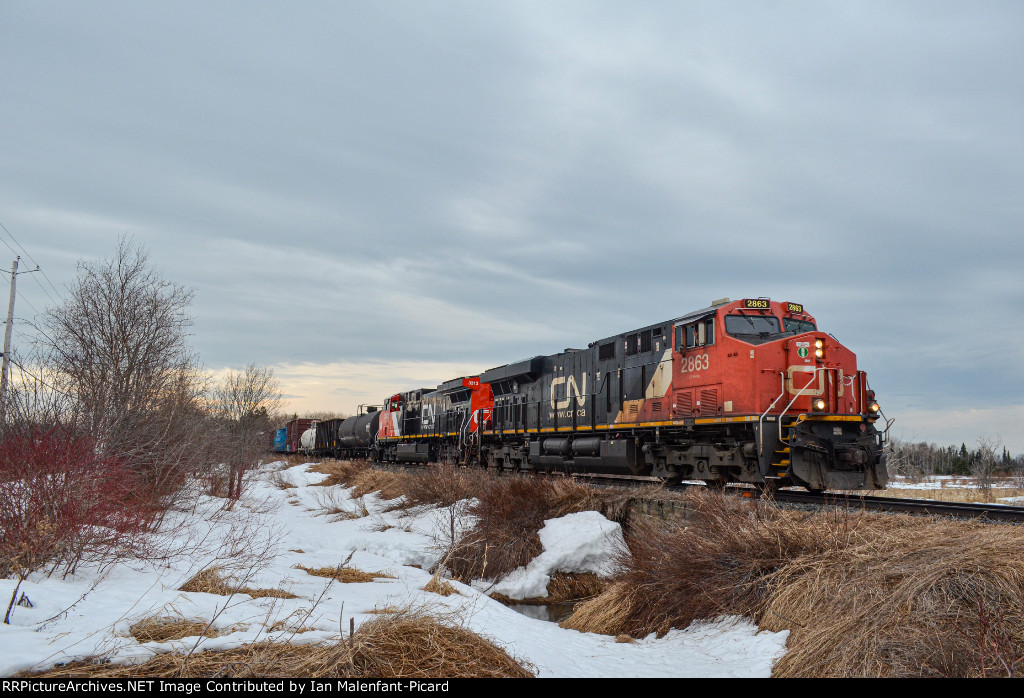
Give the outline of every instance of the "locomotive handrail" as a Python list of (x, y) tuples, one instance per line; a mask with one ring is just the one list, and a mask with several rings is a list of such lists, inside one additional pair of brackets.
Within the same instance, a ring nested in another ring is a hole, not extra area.
[[(779, 440), (782, 441), (782, 418), (793, 404), (815, 381), (812, 379), (794, 395), (793, 399), (788, 403), (785, 409), (780, 413), (779, 417), (778, 426)], [(817, 367), (814, 372), (814, 377), (817, 378), (819, 371), (824, 371), (833, 370), (826, 367)]]
[(785, 394), (785, 379), (784, 372), (780, 371), (779, 374), (782, 388), (780, 393), (760, 417), (758, 421), (758, 434), (759, 438), (758, 443), (758, 452), (759, 460), (763, 455), (763, 421), (765, 417), (772, 409), (775, 405)]

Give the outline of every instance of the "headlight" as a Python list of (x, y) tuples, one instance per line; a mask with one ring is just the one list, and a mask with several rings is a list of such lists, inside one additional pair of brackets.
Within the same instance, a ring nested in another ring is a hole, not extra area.
[(823, 359), (825, 355), (824, 343), (822, 339), (817, 339), (815, 342), (815, 356), (819, 359)]
[(868, 405), (868, 413), (873, 416), (879, 415), (880, 411), (880, 407), (877, 402), (873, 402)]
[(812, 402), (812, 406), (813, 410), (820, 412), (825, 411), (826, 407), (826, 401), (822, 398), (815, 398)]

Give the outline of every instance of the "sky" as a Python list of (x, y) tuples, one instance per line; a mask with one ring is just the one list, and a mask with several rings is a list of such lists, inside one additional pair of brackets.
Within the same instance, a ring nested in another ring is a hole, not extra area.
[(209, 370), (240, 369), (253, 362), (274, 367), (293, 410), (351, 411), (401, 390), (428, 385), (676, 317), (720, 298), (766, 297), (802, 303), (826, 330), (855, 351), (900, 439), (958, 445), (996, 436), (1015, 453), (1024, 453), (1024, 284), (1019, 273), (1024, 254), (1024, 6), (1014, 2), (449, 2), (64, 2), (4, 0), (0, 5), (0, 217), (9, 257), (24, 250), (46, 273), (20, 276), (13, 344), (32, 340), (31, 322), (74, 279), (78, 260), (110, 257), (124, 234), (145, 246), (168, 279), (195, 289), (193, 343)]

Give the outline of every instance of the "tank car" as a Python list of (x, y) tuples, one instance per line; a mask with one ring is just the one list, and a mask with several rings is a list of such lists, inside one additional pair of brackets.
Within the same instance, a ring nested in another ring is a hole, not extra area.
[(725, 299), (681, 316), (592, 342), (584, 349), (570, 349), (493, 368), (478, 376), (449, 381), (434, 389), (417, 389), (393, 395), (385, 404), (373, 453), (380, 460), (422, 462), (449, 460), (509, 469), (647, 475), (673, 482), (693, 478), (717, 487), (733, 481), (766, 486), (800, 485), (812, 490), (885, 488), (887, 478), (883, 448), (885, 433), (875, 426), (882, 414), (864, 371), (858, 368), (855, 354), (818, 326), (802, 304), (748, 297), (734, 302)]

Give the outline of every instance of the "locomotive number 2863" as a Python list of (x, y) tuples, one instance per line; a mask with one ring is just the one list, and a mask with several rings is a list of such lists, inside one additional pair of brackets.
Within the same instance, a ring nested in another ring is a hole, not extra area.
[(701, 370), (707, 370), (709, 366), (709, 355), (706, 353), (698, 355), (693, 355), (683, 358), (681, 367), (683, 371), (690, 372)]

